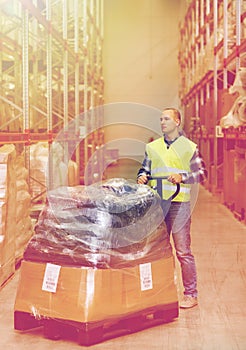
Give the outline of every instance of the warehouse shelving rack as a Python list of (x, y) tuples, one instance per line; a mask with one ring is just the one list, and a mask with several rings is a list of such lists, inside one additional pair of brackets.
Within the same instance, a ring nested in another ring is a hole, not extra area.
[[(25, 151), (26, 168), (30, 169), (30, 145), (39, 142), (48, 142), (50, 150), (58, 135), (62, 133), (64, 140), (58, 139), (63, 145), (65, 158), (72, 141), (76, 147), (72, 159), (77, 163), (80, 170), (80, 180), (83, 184), (84, 168), (90, 156), (89, 152), (103, 145), (103, 117), (102, 108), (95, 113), (86, 113), (103, 104), (102, 46), (103, 42), (103, 0), (71, 0), (67, 1), (53, 0), (1, 0), (0, 5), (0, 43), (1, 47), (0, 58), (1, 75), (0, 100), (0, 144), (9, 143), (15, 144), (19, 152)], [(53, 186), (52, 157), (49, 157), (49, 186)], [(94, 166), (99, 167), (104, 160), (100, 158)], [(72, 135), (70, 126), (74, 123)]]
[[(179, 61), (181, 76), (179, 93), (185, 120), (185, 131), (198, 144), (207, 165), (209, 175), (206, 187), (213, 193), (219, 196), (224, 203), (229, 206), (240, 219), (245, 220), (244, 214), (246, 206), (245, 199), (238, 199), (238, 190), (234, 178), (233, 167), (228, 165), (229, 160), (228, 151), (240, 149), (241, 158), (246, 146), (245, 129), (243, 128), (236, 132), (231, 128), (223, 133), (219, 126), (220, 119), (228, 113), (238, 95), (229, 93), (229, 89), (233, 84), (240, 67), (246, 66), (246, 2), (242, 0), (192, 0), (189, 5), (182, 25), (180, 23), (180, 38)], [(230, 197), (229, 203), (227, 197)], [(232, 194), (228, 195), (231, 190)]]
[[(180, 26), (180, 38), (179, 57), (180, 73), (181, 77), (179, 94), (185, 120), (185, 132), (198, 144), (207, 165), (209, 176), (206, 186), (211, 192), (217, 195), (227, 204), (225, 198), (229, 192), (234, 192), (233, 183), (236, 187), (232, 174), (227, 173), (233, 166), (227, 164), (228, 160), (227, 150), (235, 147), (246, 148), (245, 141), (245, 134), (231, 129), (223, 134), (219, 127), (219, 120), (228, 113), (238, 95), (229, 93), (229, 89), (233, 84), (240, 67), (246, 67), (246, 0), (192, 0), (189, 4), (183, 22)], [(237, 214), (235, 201), (231, 206)], [(238, 211), (243, 212), (246, 204)], [(238, 215), (244, 220), (244, 215)]]

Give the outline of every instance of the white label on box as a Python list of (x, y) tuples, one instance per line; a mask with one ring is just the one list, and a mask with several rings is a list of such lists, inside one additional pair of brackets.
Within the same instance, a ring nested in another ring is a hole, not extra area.
[(49, 263), (47, 263), (46, 266), (43, 282), (42, 289), (44, 291), (52, 292), (55, 293), (57, 288), (58, 280), (61, 266)]
[(152, 276), (151, 263), (146, 263), (144, 264), (140, 264), (139, 267), (140, 273), (141, 291), (153, 289)]

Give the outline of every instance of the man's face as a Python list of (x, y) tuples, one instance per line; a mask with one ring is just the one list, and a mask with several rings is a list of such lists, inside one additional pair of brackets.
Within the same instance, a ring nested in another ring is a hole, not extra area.
[(168, 110), (164, 111), (160, 118), (161, 128), (163, 133), (166, 134), (173, 132), (178, 126), (179, 125), (179, 121), (177, 120), (175, 120), (174, 114), (172, 110)]

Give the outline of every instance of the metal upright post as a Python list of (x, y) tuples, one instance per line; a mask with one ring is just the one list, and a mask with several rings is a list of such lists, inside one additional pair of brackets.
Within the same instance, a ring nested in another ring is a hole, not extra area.
[[(23, 129), (25, 133), (30, 134), (29, 113), (29, 47), (28, 49), (29, 41), (29, 13), (27, 9), (23, 7), (22, 14), (22, 73), (23, 95), (22, 97), (23, 101)], [(25, 145), (24, 149), (25, 157), (25, 165), (28, 170), (28, 183), (30, 186), (30, 149), (29, 145)]]
[(49, 24), (49, 27), (47, 32), (46, 55), (46, 64), (47, 68), (46, 70), (47, 80), (46, 78), (47, 86), (47, 131), (50, 136), (49, 145), (49, 149), (48, 170), (48, 179), (49, 189), (53, 188), (53, 164), (52, 141), (53, 123), (52, 112), (53, 108), (52, 99), (52, 47), (52, 38), (51, 15), (51, 11), (50, 0), (46, 0), (46, 19)]
[(238, 72), (240, 65), (240, 54), (241, 36), (241, 12), (242, 0), (236, 0), (236, 73)]
[(68, 123), (68, 52), (67, 31), (67, 1), (63, 1), (63, 37), (64, 43), (63, 70), (63, 92), (64, 90), (63, 98), (63, 102), (64, 122), (64, 130), (67, 131)]
[(217, 85), (218, 77), (218, 55), (217, 51), (218, 43), (218, 0), (214, 0), (214, 76), (213, 80), (214, 84), (214, 92), (213, 121), (213, 132), (214, 148), (213, 150), (214, 160), (213, 164), (214, 168), (214, 173), (212, 177), (213, 181), (212, 182), (212, 190), (214, 190), (218, 188), (218, 176), (217, 172), (218, 158), (217, 149), (218, 145), (216, 136), (215, 135), (215, 126), (217, 122), (218, 106), (218, 89)]
[[(210, 39), (210, 27), (208, 19), (206, 22), (206, 44), (207, 46)], [(206, 100), (209, 100), (210, 98), (210, 85), (208, 81), (206, 84)], [(210, 13), (210, 0), (206, 0), (206, 15), (207, 19)], [(209, 52), (208, 54), (207, 52), (207, 56), (209, 56)], [(209, 57), (207, 58), (210, 59)]]
[(86, 167), (88, 160), (88, 56), (89, 52), (88, 45), (87, 40), (88, 42), (87, 25), (87, 1), (84, 1), (83, 16), (83, 31), (84, 29), (83, 36), (83, 44), (85, 52), (84, 65), (84, 115), (85, 131), (84, 148), (83, 152), (84, 160), (84, 166)]
[[(3, 70), (3, 66), (4, 56), (3, 58), (4, 54), (3, 56), (2, 44), (1, 43), (0, 58), (0, 73), (1, 71), (0, 78), (0, 83), (2, 88), (3, 84), (3, 73), (2, 75)], [(0, 28), (2, 28), (4, 20), (3, 21), (3, 16), (0, 15)], [(0, 129), (1, 127), (1, 120), (0, 122)], [(1, 93), (2, 95), (2, 90)]]
[(90, 14), (90, 27), (88, 32), (91, 39), (91, 40), (88, 46), (89, 46), (89, 53), (90, 51), (89, 60), (91, 69), (90, 86), (90, 111), (89, 115), (90, 119), (89, 121), (90, 129), (87, 131), (91, 134), (90, 140), (90, 144), (91, 150), (90, 159), (88, 159), (89, 165), (90, 163), (89, 173), (89, 177), (92, 181), (94, 173), (94, 160), (95, 154), (94, 156), (95, 148), (95, 132), (94, 128), (95, 124), (95, 111), (94, 106), (95, 108), (94, 95), (94, 86), (95, 72), (94, 51), (94, 21), (93, 14), (94, 16), (93, 7), (93, 0), (90, 0), (90, 4), (89, 8)]
[(79, 52), (79, 22), (78, 17), (79, 11), (78, 0), (74, 0), (74, 43), (75, 63), (75, 87), (74, 85), (75, 93), (75, 107), (76, 127), (76, 133), (78, 130), (78, 126), (79, 106)]
[(99, 175), (100, 176), (102, 172), (102, 156), (100, 148), (100, 112), (99, 107), (98, 107), (100, 103), (99, 100), (100, 90), (99, 92), (100, 86), (100, 48), (101, 50), (100, 41), (100, 13), (99, 0), (96, 0), (95, 17), (95, 21), (96, 29), (95, 27), (96, 39), (96, 80), (97, 78), (96, 85), (96, 107), (97, 105), (96, 112), (96, 123), (97, 133), (96, 131), (97, 139), (97, 144), (96, 148), (97, 158), (97, 171)]
[[(38, 118), (38, 114), (36, 109), (31, 107), (36, 104), (38, 93), (38, 80), (37, 78), (29, 81), (33, 82), (32, 83), (30, 88), (31, 96), (30, 105), (31, 109), (30, 110), (30, 129), (34, 130), (34, 132), (38, 132), (39, 126), (38, 122), (37, 124)], [(32, 73), (33, 77), (38, 77), (39, 72), (38, 65), (38, 44), (37, 40), (32, 40), (32, 56), (30, 59), (30, 64), (32, 64)], [(38, 21), (35, 17), (31, 23), (31, 34), (34, 34), (34, 38), (38, 38)], [(33, 0), (33, 4), (37, 7), (37, 0)], [(31, 37), (30, 35), (30, 39), (31, 41)]]
[(217, 83), (218, 65), (218, 57), (217, 53), (218, 39), (218, 33), (217, 35), (218, 27), (218, 0), (214, 0), (214, 120), (216, 120), (217, 116)]
[(101, 36), (103, 39), (104, 35), (104, 0), (101, 0), (100, 2), (101, 6), (100, 13), (100, 30)]
[(224, 33), (223, 52), (223, 88), (226, 89), (227, 89), (228, 84), (227, 77), (227, 66), (228, 48), (228, 0), (224, 0), (223, 6), (223, 29)]
[[(77, 137), (79, 134), (79, 115), (80, 111), (79, 90), (79, 71), (80, 67), (79, 54), (79, 5), (78, 0), (74, 0), (74, 41), (75, 63), (75, 88), (74, 86), (75, 94), (74, 98), (75, 100), (75, 133)], [(75, 155), (76, 159), (76, 162), (78, 166), (78, 169), (80, 169), (80, 156), (79, 147), (76, 147), (76, 151)]]
[(52, 36), (51, 19), (51, 15), (50, 0), (46, 0), (46, 19), (50, 26), (49, 25), (49, 30), (47, 34), (47, 47), (46, 45), (47, 51), (46, 59), (47, 71), (46, 70), (47, 77), (47, 128), (48, 132), (52, 132), (53, 125), (52, 114)]
[(63, 26), (63, 39), (64, 41), (63, 46), (64, 44), (63, 51), (63, 113), (64, 117), (63, 122), (63, 129), (65, 138), (64, 143), (64, 162), (68, 167), (68, 112), (68, 40), (67, 21), (68, 13), (68, 9), (67, 0), (63, 1), (63, 18), (62, 22)]
[(191, 48), (190, 52), (191, 56), (191, 76), (192, 78), (190, 86), (191, 89), (194, 85), (195, 79), (194, 80), (195, 74), (195, 58), (194, 60), (195, 54), (194, 48), (195, 42), (195, 28), (194, 30), (195, 24), (195, 10), (196, 9), (192, 8), (191, 15)]
[[(199, 0), (196, 0), (195, 6), (194, 17), (195, 26), (194, 45), (195, 46), (194, 53), (194, 71), (196, 76), (194, 81), (195, 85), (201, 78), (200, 74), (201, 60), (201, 47), (199, 51), (199, 48), (197, 40), (197, 39), (199, 35)], [(198, 110), (196, 110), (197, 115), (199, 114)]]
[[(207, 20), (206, 23), (206, 44), (207, 44), (210, 38), (210, 30), (209, 21)], [(208, 17), (210, 13), (210, 0), (206, 0), (206, 16), (208, 19)]]
[(205, 59), (204, 44), (204, 9), (204, 0), (201, 0), (200, 5), (200, 27), (202, 30), (199, 35), (200, 35), (200, 46), (201, 44), (200, 50), (202, 58), (201, 65), (201, 78), (203, 78), (205, 69), (206, 67), (204, 63), (205, 63)]
[(100, 63), (99, 72), (99, 81), (100, 79), (99, 88), (100, 90), (98, 91), (99, 95), (99, 106), (100, 104), (99, 112), (100, 134), (101, 159), (101, 163), (100, 174), (103, 174), (103, 172), (105, 164), (105, 160), (104, 149), (105, 149), (104, 144), (104, 133), (103, 135), (104, 120), (103, 93), (104, 85), (102, 69), (102, 56), (103, 38), (104, 22), (103, 24), (104, 15), (103, 17), (104, 11), (104, 0), (99, 0), (98, 3), (98, 9), (99, 17), (98, 21), (99, 35), (100, 48), (99, 65)]

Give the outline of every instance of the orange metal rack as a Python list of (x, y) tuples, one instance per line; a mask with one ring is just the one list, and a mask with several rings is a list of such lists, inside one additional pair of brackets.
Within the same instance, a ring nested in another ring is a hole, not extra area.
[[(236, 181), (237, 175), (232, 170), (238, 171), (238, 158), (241, 165), (245, 160), (242, 155), (245, 148), (245, 134), (241, 130), (225, 131), (223, 136), (222, 129), (219, 136), (217, 132), (220, 119), (229, 111), (238, 95), (228, 93), (229, 89), (233, 84), (240, 67), (245, 66), (246, 54), (246, 27), (245, 23), (246, 13), (245, 1), (219, 0), (193, 0), (188, 7), (184, 21), (180, 26), (180, 38), (179, 59), (181, 80), (180, 81), (180, 98), (185, 120), (185, 131), (198, 145), (205, 160), (209, 172), (208, 181), (204, 186), (214, 194), (218, 195), (221, 200), (232, 209), (236, 217), (245, 221), (244, 214), (246, 206), (240, 199), (240, 195), (235, 195), (233, 201), (231, 197), (232, 193), (238, 193)], [(231, 164), (233, 151), (235, 154), (235, 160), (236, 168)]]

